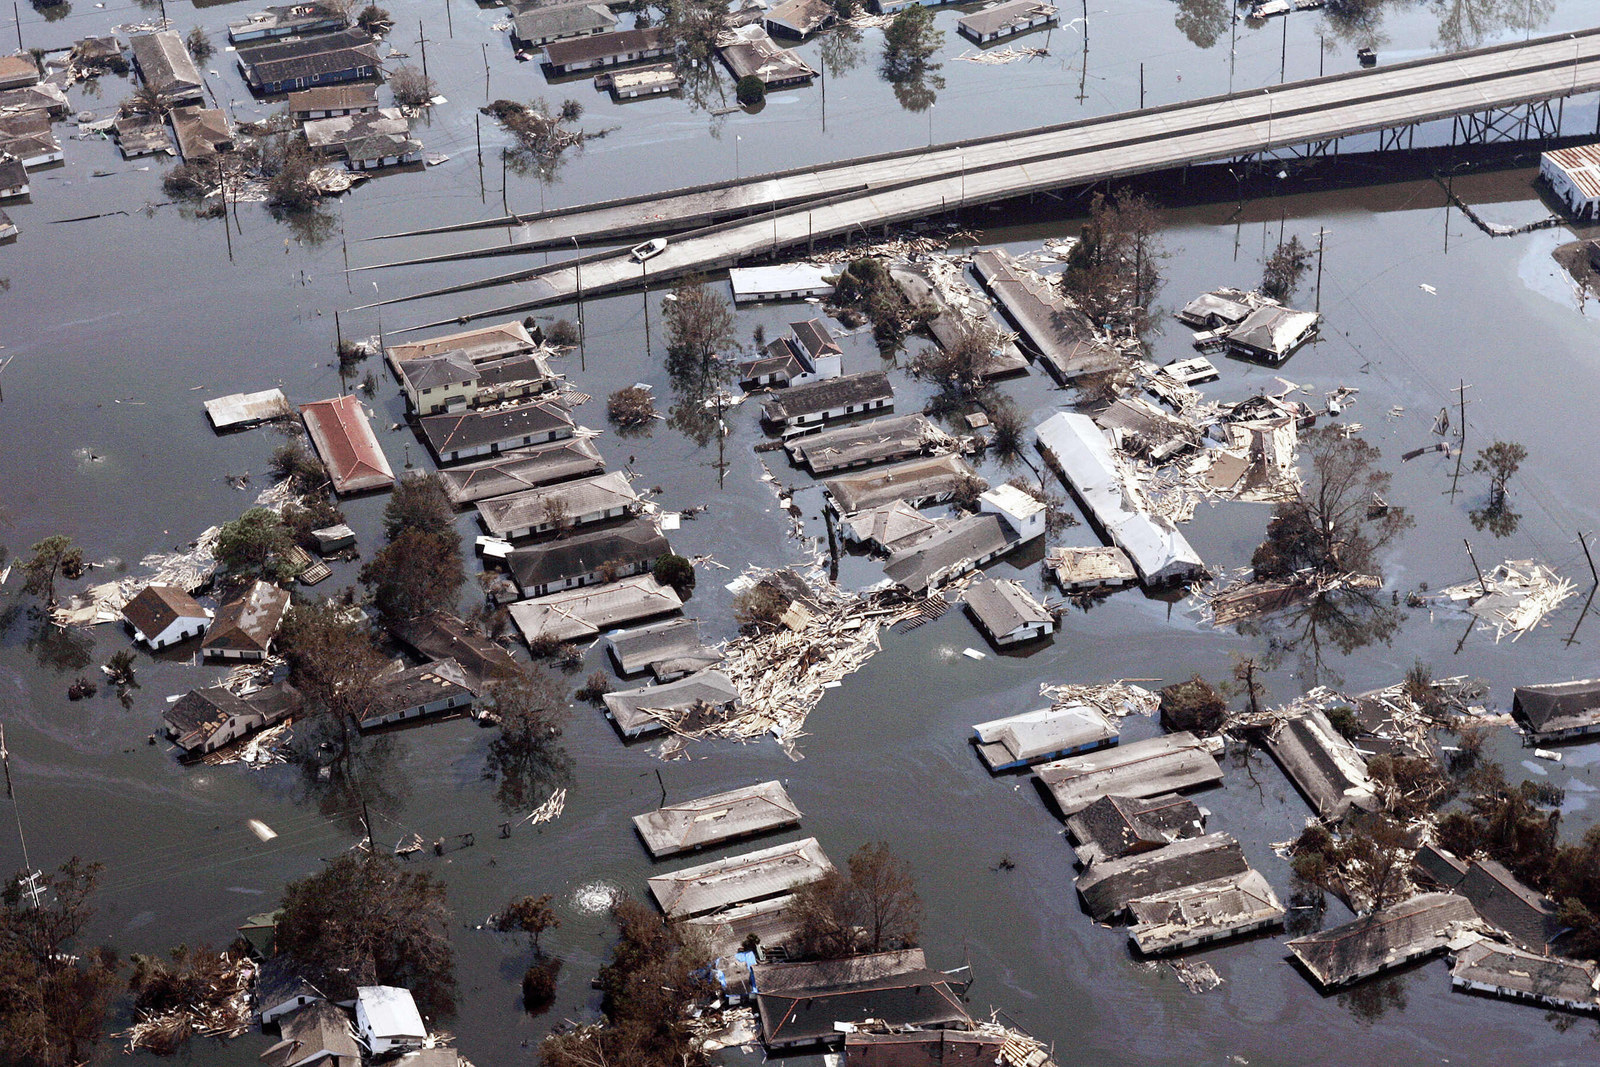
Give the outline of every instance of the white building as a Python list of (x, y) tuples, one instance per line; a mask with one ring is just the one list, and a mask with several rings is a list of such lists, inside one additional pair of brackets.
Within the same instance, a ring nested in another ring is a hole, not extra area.
[(1014, 533), (1019, 542), (1024, 542), (1045, 534), (1046, 520), (1046, 506), (1029, 494), (1009, 484), (1002, 484), (986, 491), (979, 496), (980, 514), (995, 514), (1000, 516)]
[(728, 269), (736, 303), (770, 300), (793, 300), (831, 295), (835, 287), (832, 279), (837, 278), (838, 270), (815, 264), (800, 263)]
[(1600, 143), (1558, 149), (1541, 153), (1540, 176), (1549, 186), (1556, 198), (1562, 201), (1573, 214), (1581, 218), (1593, 218), (1600, 214)]
[(165, 648), (202, 635), (210, 624), (212, 614), (200, 605), (184, 590), (175, 586), (149, 585), (123, 607), (123, 617), (132, 629), (135, 640), (154, 650)]
[(385, 986), (359, 986), (356, 1007), (356, 1023), (360, 1038), (374, 1056), (399, 1049), (420, 1047), (427, 1039), (428, 1033), (410, 992), (404, 988)]

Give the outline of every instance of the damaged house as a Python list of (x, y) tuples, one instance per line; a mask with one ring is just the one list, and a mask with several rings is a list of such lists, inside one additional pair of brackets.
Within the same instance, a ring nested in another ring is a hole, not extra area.
[(974, 469), (958, 455), (942, 455), (912, 460), (828, 479), (824, 486), (832, 510), (841, 518), (859, 511), (900, 501), (914, 508), (949, 502), (964, 484), (974, 482), (986, 488)]
[(570, 590), (516, 603), (509, 608), (513, 622), (530, 645), (548, 640), (569, 641), (594, 637), (606, 630), (635, 621), (676, 612), (682, 608), (682, 601), (671, 587), (663, 585), (648, 575), (640, 575), (612, 583)]
[(1367, 773), (1366, 760), (1332, 725), (1325, 713), (1318, 707), (1307, 707), (1274, 723), (1264, 738), (1265, 746), (1321, 818), (1329, 823), (1341, 820), (1354, 806), (1367, 811), (1377, 810), (1380, 805), (1374, 783)]
[(299, 711), (303, 701), (297, 690), (284, 681), (241, 696), (221, 685), (192, 690), (162, 711), (167, 735), (177, 745), (191, 755), (204, 754), (255, 731), (274, 725)]
[(847, 1035), (870, 1021), (884, 1028), (899, 1030), (971, 1029), (973, 1022), (946, 973), (928, 968), (922, 949), (907, 949), (835, 960), (759, 964), (752, 969), (762, 1041), (770, 1051), (811, 1046), (838, 1047)]
[(945, 446), (949, 439), (921, 413), (877, 419), (864, 423), (792, 438), (784, 445), (792, 461), (818, 477), (838, 471), (909, 459)]
[(1132, 901), (1242, 874), (1250, 870), (1237, 840), (1223, 832), (1181, 840), (1154, 850), (1095, 863), (1078, 876), (1076, 883), (1086, 911), (1098, 922), (1105, 922), (1127, 911)]
[(421, 435), (443, 466), (471, 459), (572, 437), (576, 429), (570, 410), (560, 401), (551, 400), (497, 409), (450, 412), (424, 416), (420, 421)]
[(603, 473), (605, 469), (604, 459), (590, 439), (574, 437), (507, 451), (490, 460), (445, 468), (437, 472), (454, 507), (461, 508), (480, 500), (500, 496), (576, 478)]
[(342, 495), (392, 487), (394, 474), (358, 398), (351, 393), (332, 399), (302, 405), (301, 414), (312, 442), (326, 467), (335, 492)]
[(614, 471), (607, 473), (536, 488), (478, 502), (477, 507), (484, 526), (493, 536), (512, 541), (554, 531), (567, 529), (631, 515), (638, 504), (638, 498), (624, 474)]
[(1014, 770), (1117, 744), (1120, 734), (1118, 726), (1105, 714), (1087, 705), (1074, 704), (1041, 709), (975, 725), (973, 742), (979, 756), (992, 773)]
[(974, 583), (965, 590), (964, 599), (967, 611), (989, 640), (998, 647), (1005, 648), (1046, 637), (1054, 633), (1056, 619), (1053, 614), (1018, 582), (1013, 580), (986, 579)]
[(1118, 796), (1142, 799), (1208, 786), (1222, 780), (1222, 770), (1200, 740), (1188, 732), (1176, 732), (1085, 755), (1075, 756), (1040, 766), (1035, 773), (1050, 792), (1064, 819), (1078, 813), (1101, 797)]
[(633, 824), (654, 859), (724, 844), (728, 841), (763, 834), (800, 825), (801, 813), (780, 782), (773, 780), (692, 800), (662, 806), (654, 811), (634, 817)]
[(1467, 898), (1449, 893), (1424, 893), (1335, 927), (1289, 941), (1287, 947), (1321, 988), (1333, 990), (1416, 960), (1442, 952), (1450, 941), (1452, 924), (1473, 923), (1477, 916)]
[(1189, 800), (1171, 794), (1145, 799), (1104, 795), (1067, 819), (1066, 824), (1079, 864), (1086, 867), (1102, 861), (1154, 850), (1176, 841), (1204, 835), (1205, 812)]
[(1282, 364), (1302, 346), (1318, 334), (1321, 320), (1320, 313), (1299, 311), (1273, 304), (1260, 306), (1226, 334), (1225, 340), (1229, 353), (1247, 359), (1264, 362), (1274, 366)]
[(894, 394), (886, 374), (880, 371), (872, 371), (794, 386), (771, 397), (762, 404), (762, 421), (787, 434), (834, 419), (886, 409), (893, 404)]
[(650, 892), (669, 919), (675, 920), (721, 912), (738, 905), (783, 897), (835, 870), (814, 837), (798, 841), (769, 847), (650, 877), (647, 882)]
[(619, 674), (625, 677), (650, 671), (658, 682), (665, 682), (713, 666), (721, 660), (721, 654), (704, 645), (701, 639), (698, 620), (689, 618), (678, 618), (609, 634), (607, 640), (608, 650)]
[(557, 540), (514, 550), (507, 556), (506, 563), (524, 598), (544, 596), (550, 593), (649, 572), (657, 558), (670, 551), (670, 544), (653, 523), (642, 519), (636, 519), (616, 527), (579, 533)]
[(1575, 681), (1515, 687), (1513, 694), (1512, 716), (1539, 742), (1557, 741), (1580, 737), (1600, 732), (1600, 678)]
[(155, 33), (132, 35), (129, 39), (134, 66), (145, 86), (153, 90), (166, 107), (203, 103), (203, 80), (181, 36), (175, 32), (163, 30)]
[(719, 713), (738, 707), (742, 696), (728, 677), (720, 671), (708, 669), (691, 674), (676, 681), (633, 689), (608, 692), (603, 697), (607, 713), (623, 737), (633, 739), (666, 729), (666, 721), (693, 720), (697, 714)]
[(366, 730), (462, 708), (471, 709), (475, 699), (462, 667), (452, 658), (382, 676), (376, 680), (376, 693), (371, 705), (359, 716), (359, 729)]
[(1129, 901), (1128, 909), (1132, 922), (1128, 936), (1142, 954), (1153, 955), (1169, 953), (1281, 926), (1286, 912), (1265, 877), (1251, 868), (1244, 872), (1157, 893)]
[(202, 652), (206, 657), (258, 662), (265, 659), (289, 606), (290, 598), (288, 591), (258, 580), (244, 594), (220, 607), (202, 642)]
[(202, 635), (211, 623), (211, 613), (197, 602), (184, 590), (176, 586), (152, 584), (128, 601), (122, 610), (122, 616), (132, 632), (135, 641), (155, 650), (170, 647)]

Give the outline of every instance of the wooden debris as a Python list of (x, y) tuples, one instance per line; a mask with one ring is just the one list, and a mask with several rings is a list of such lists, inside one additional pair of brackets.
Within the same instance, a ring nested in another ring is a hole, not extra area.
[(1575, 593), (1573, 582), (1558, 576), (1551, 568), (1530, 560), (1504, 561), (1489, 570), (1481, 579), (1442, 589), (1433, 599), (1444, 606), (1459, 607), (1482, 622), (1482, 628), (1494, 630), (1497, 644), (1507, 633), (1515, 640), (1531, 629), (1541, 624), (1547, 615)]

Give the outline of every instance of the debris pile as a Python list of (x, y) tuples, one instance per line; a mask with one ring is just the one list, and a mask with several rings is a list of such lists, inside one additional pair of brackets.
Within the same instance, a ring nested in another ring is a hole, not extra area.
[(1054, 708), (1077, 705), (1090, 707), (1112, 718), (1121, 718), (1131, 715), (1152, 715), (1159, 709), (1160, 699), (1157, 694), (1124, 680), (1100, 684), (1041, 684), (1041, 695), (1049, 700)]
[(1483, 629), (1494, 629), (1496, 643), (1509, 633), (1514, 641), (1542, 622), (1547, 615), (1575, 593), (1573, 582), (1559, 576), (1550, 567), (1528, 560), (1504, 561), (1489, 570), (1479, 581), (1467, 582), (1441, 590), (1433, 599), (1438, 604), (1461, 609), (1479, 620)]
[(250, 992), (256, 969), (255, 964), (247, 958), (234, 959), (224, 952), (221, 957), (224, 967), (207, 986), (203, 1001), (178, 1007), (159, 1014), (145, 1012), (131, 1027), (113, 1036), (127, 1038), (129, 1052), (145, 1049), (168, 1054), (190, 1036), (221, 1038), (237, 1037), (249, 1031), (253, 1015)]

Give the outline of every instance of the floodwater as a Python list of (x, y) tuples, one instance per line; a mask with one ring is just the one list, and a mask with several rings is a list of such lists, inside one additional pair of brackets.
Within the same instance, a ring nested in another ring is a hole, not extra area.
[[(333, 311), (505, 269), (505, 261), (344, 274), (342, 268), (396, 257), (372, 235), (500, 213), (499, 132), (485, 124), (482, 193), (473, 130), (487, 56), (491, 97), (582, 99), (587, 129), (615, 128), (569, 161), (548, 189), (513, 175), (503, 198), (516, 211), (561, 205), (1136, 107), (1142, 66), (1147, 104), (1247, 87), (1354, 66), (1353, 48), (1376, 34), (1382, 61), (1524, 36), (1522, 3), (1391, 4), (1359, 41), (1305, 12), (1230, 36), (1225, 9), (1206, 0), (1140, 0), (1090, 11), (1086, 65), (1080, 23), (1012, 43), (1049, 45), (1050, 57), (1004, 65), (965, 63), (952, 9), (938, 11), (945, 83), (931, 111), (904, 112), (874, 72), (878, 32), (863, 35), (864, 63), (828, 75), (825, 130), (822, 87), (774, 94), (760, 114), (715, 117), (672, 98), (613, 106), (581, 81), (547, 91), (535, 67), (513, 63), (494, 8), (394, 2), (399, 50), (417, 53), (414, 25), (424, 20), (430, 70), (448, 98), (421, 132), (428, 150), (452, 156), (435, 169), (381, 177), (328, 208), (320, 223), (289, 226), (246, 203), (232, 233), (163, 204), (158, 167), (121, 161), (109, 142), (66, 140), (67, 164), (36, 175), (32, 203), (6, 207), (24, 235), (0, 252), (0, 358), (15, 357), (0, 378), (0, 490), (12, 552), (61, 531), (110, 567), (180, 545), (249, 504), (225, 479), (249, 471), (260, 488), (275, 433), (211, 434), (200, 400), (280, 384), (296, 403), (336, 394)], [(1189, 606), (1126, 592), (1068, 617), (1052, 643), (1024, 655), (995, 655), (960, 611), (900, 637), (821, 703), (793, 762), (773, 743), (695, 745), (689, 759), (662, 764), (647, 746), (624, 745), (594, 709), (576, 707), (566, 735), (573, 789), (556, 823), (498, 838), (502, 813), (483, 774), (488, 732), (461, 720), (391, 734), (372, 750), (366, 784), (379, 840), (476, 834), (475, 846), (414, 859), (449, 883), (462, 1008), (442, 1024), (479, 1065), (534, 1063), (539, 1035), (596, 1007), (589, 983), (610, 945), (603, 903), (617, 889), (640, 893), (651, 866), (628, 821), (657, 802), (780, 777), (835, 861), (877, 838), (911, 861), (928, 911), (923, 940), (938, 966), (973, 965), (973, 1010), (1002, 1009), (1073, 1063), (1592, 1063), (1600, 1029), (1520, 1006), (1454, 995), (1437, 961), (1338, 997), (1321, 997), (1287, 961), (1280, 935), (1200, 952), (1226, 984), (1196, 996), (1080, 912), (1061, 828), (1025, 778), (989, 778), (966, 746), (970, 723), (1035, 706), (1041, 682), (1225, 677), (1231, 653), (1264, 650), (1271, 639), (1209, 630)], [(1252, 285), (1281, 229), (1311, 243), (1324, 227), (1323, 339), (1276, 372), (1227, 361), (1208, 395), (1243, 398), (1283, 377), (1321, 394), (1344, 384), (1361, 389), (1342, 421), (1360, 423), (1396, 476), (1389, 496), (1418, 519), (1384, 561), (1395, 592), (1470, 579), (1463, 537), (1483, 563), (1535, 557), (1580, 583), (1588, 575), (1576, 534), (1598, 528), (1589, 416), (1600, 404), (1600, 326), (1549, 258), (1566, 228), (1492, 240), (1452, 210), (1431, 181), (1298, 196), (1291, 181), (1268, 200), (1181, 207), (1169, 219), (1166, 307), (1218, 284)], [(0, 599), (0, 702), (29, 862), (48, 868), (77, 853), (107, 863), (93, 934), (128, 952), (231, 939), (236, 924), (360, 836), (352, 799), (310, 787), (293, 768), (181, 767), (150, 736), (166, 699), (221, 673), (180, 657), (140, 657), (132, 709), (108, 694), (71, 704), (66, 686), (128, 642), (114, 626), (52, 637), (20, 606), (15, 577)], [(755, 410), (736, 408), (723, 478), (715, 455), (669, 430), (599, 442), (613, 467), (631, 466), (665, 507), (709, 506), (671, 537), (678, 552), (712, 555), (690, 607), (713, 637), (729, 633), (727, 582), (747, 566), (804, 563), (813, 549), (793, 539), (760, 460), (786, 485), (808, 482), (774, 455), (755, 455)], [(1411, 609), (1391, 641), (1322, 660), (1353, 691), (1392, 682), (1416, 659), (1491, 682), (1490, 705), (1508, 707), (1512, 685), (1594, 675), (1597, 619), (1582, 619), (1580, 596), (1520, 641), (1497, 644), (1456, 616)], [(560, 368), (596, 398), (640, 380), (663, 392), (659, 298), (635, 294), (586, 303), (587, 344)], [(1470, 446), (1516, 439), (1531, 455), (1511, 487), (1521, 526), (1498, 544), (1466, 519), (1487, 488), (1470, 474), (1450, 498), (1451, 463), (1435, 454), (1402, 465), (1399, 454), (1434, 440), (1428, 428), (1465, 381)], [(1296, 834), (1308, 808), (1268, 760), (1229, 756), (1227, 783), (1200, 800), (1285, 896), (1289, 872), (1269, 846)], [(508, 897), (555, 893), (563, 926), (544, 940), (565, 962), (556, 1007), (535, 1018), (518, 1009), (522, 943), (472, 928)], [(1264, 505), (1203, 506), (1185, 532), (1214, 568), (1245, 566), (1268, 516)], [(1537, 763), (1505, 735), (1491, 745), (1508, 767), (1568, 788), (1568, 833), (1592, 821), (1598, 745), (1570, 747), (1562, 764)], [(1457, 179), (1454, 190), (1493, 222), (1519, 224), (1545, 216), (1529, 168)], [(21, 20), (25, 44), (51, 48), (152, 14), (121, 0)], [(376, 333), (486, 306), (492, 292), (344, 316), (346, 334)], [(379, 436), (396, 467), (428, 461), (401, 421), (399, 392), (377, 367)], [(1017, 252), (1078, 228), (1069, 204), (1056, 219), (1012, 225), (997, 211), (967, 220)], [(220, 46), (225, 23), (254, 9), (244, 3), (168, 6), (178, 29), (204, 24)], [(1038, 371), (1005, 387), (1037, 421), (1068, 400)], [(1289, 699), (1312, 681), (1301, 654), (1290, 651), (1267, 677), (1273, 699)], [(1592, 5), (1535, 2), (1536, 34), (1584, 26)], [(220, 51), (214, 92), (243, 119), (261, 113)], [(262, 1037), (190, 1051), (195, 1064), (253, 1063)], [(794, 304), (739, 311), (742, 334), (812, 313)], [(369, 551), (383, 499), (344, 505)], [(130, 86), (108, 78), (97, 99), (75, 89), (75, 106), (104, 113)], [(1158, 362), (1187, 353), (1186, 332), (1172, 324), (1153, 343)], [(1037, 552), (989, 569), (1040, 586)], [(878, 364), (869, 339), (847, 337), (847, 370)], [(0, 868), (22, 866), (20, 840), (0, 832)], [(896, 375), (901, 412), (926, 394)], [(247, 820), (265, 821), (279, 836), (261, 843)], [(1130, 740), (1156, 732), (1153, 721), (1128, 722)], [(462, 248), (461, 236), (406, 248)], [(873, 569), (849, 565), (846, 580), (870, 581)], [(325, 589), (355, 581), (348, 564)], [(600, 400), (582, 418), (603, 425)]]

